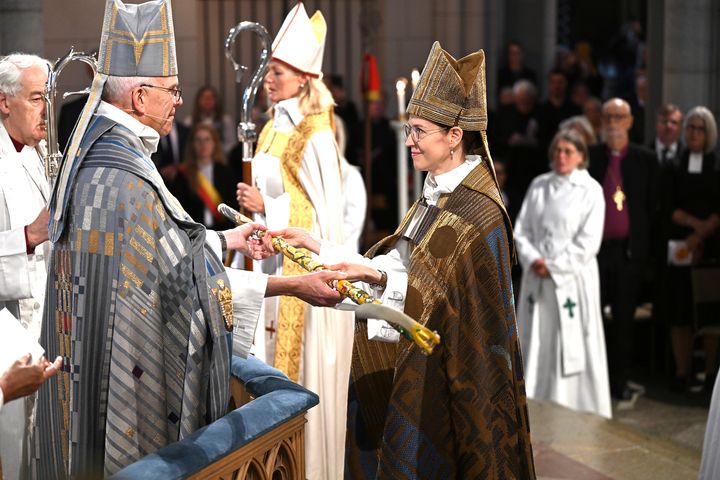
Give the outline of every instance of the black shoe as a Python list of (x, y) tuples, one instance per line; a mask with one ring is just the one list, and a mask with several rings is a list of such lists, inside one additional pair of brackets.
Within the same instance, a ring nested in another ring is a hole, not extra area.
[(621, 391), (619, 391), (615, 397), (617, 400), (616, 407), (618, 411), (624, 410), (628, 410), (633, 409), (639, 397), (644, 394), (644, 391), (636, 388), (630, 385), (626, 385)]
[(644, 393), (644, 391), (640, 389), (634, 387), (625, 383), (621, 388), (617, 386), (611, 389), (611, 393), (613, 397), (617, 400), (622, 401), (628, 401), (633, 400)]
[(709, 375), (706, 375), (704, 382), (703, 390), (708, 393), (712, 393), (716, 382), (717, 373)]
[(687, 390), (688, 386), (688, 378), (683, 376), (674, 376), (670, 381), (668, 385), (668, 389), (672, 392), (677, 393), (683, 393)]

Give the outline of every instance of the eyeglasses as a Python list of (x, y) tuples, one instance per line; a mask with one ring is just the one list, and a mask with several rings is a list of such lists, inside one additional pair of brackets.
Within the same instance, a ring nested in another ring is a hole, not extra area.
[(608, 122), (616, 121), (617, 122), (621, 121), (628, 117), (628, 114), (602, 114), (602, 119)]
[(143, 84), (139, 86), (146, 87), (155, 88), (163, 90), (169, 93), (173, 96), (175, 102), (179, 101), (182, 95), (182, 89), (179, 87), (172, 88), (168, 88), (160, 86), (147, 84)]
[(415, 142), (418, 142), (427, 136), (441, 131), (446, 131), (446, 128), (439, 128), (435, 130), (426, 131), (421, 129), (420, 127), (410, 125), (406, 123), (403, 126), (405, 138), (411, 137)]
[(686, 126), (686, 130), (690, 132), (705, 133), (707, 129), (703, 126), (689, 124)]

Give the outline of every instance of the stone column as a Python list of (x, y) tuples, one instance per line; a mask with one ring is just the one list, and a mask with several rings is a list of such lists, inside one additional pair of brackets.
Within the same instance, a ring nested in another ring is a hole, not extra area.
[(14, 52), (32, 53), (42, 56), (44, 52), (44, 39), (42, 5), (42, 0), (0, 0), (0, 54), (4, 55)]
[(553, 65), (557, 41), (556, 37), (557, 19), (557, 0), (507, 0), (505, 4), (505, 41), (514, 40), (519, 41), (523, 47), (525, 55), (525, 64), (536, 71), (539, 91), (541, 99), (544, 91), (545, 78)]
[(705, 105), (712, 109), (716, 115), (720, 112), (720, 52), (720, 41), (717, 36), (720, 26), (720, 0), (695, 0), (691, 2), (680, 0), (665, 0), (656, 2), (649, 2), (648, 18), (649, 44), (649, 68), (651, 82), (661, 82), (661, 86), (651, 86), (650, 105), (656, 106), (668, 102), (676, 103), (685, 111), (697, 105)]

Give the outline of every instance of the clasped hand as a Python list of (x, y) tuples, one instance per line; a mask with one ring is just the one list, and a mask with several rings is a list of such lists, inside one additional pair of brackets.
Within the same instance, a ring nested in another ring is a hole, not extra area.
[(264, 200), (258, 188), (240, 182), (237, 185), (236, 195), (239, 206), (252, 213), (256, 213), (265, 214), (265, 209)]

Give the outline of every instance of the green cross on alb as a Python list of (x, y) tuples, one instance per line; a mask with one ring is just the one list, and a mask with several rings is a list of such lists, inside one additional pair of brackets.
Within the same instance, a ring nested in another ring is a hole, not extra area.
[(569, 316), (570, 318), (574, 318), (573, 308), (576, 306), (576, 303), (573, 303), (571, 299), (568, 297), (563, 307), (568, 309)]

